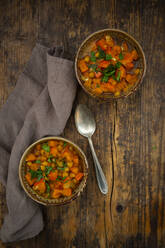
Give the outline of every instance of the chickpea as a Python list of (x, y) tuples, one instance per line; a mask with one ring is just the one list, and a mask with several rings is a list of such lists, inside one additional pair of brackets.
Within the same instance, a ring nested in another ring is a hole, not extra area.
[(70, 177), (73, 178), (75, 177), (75, 174), (74, 173), (70, 173)]
[(55, 167), (55, 163), (51, 163), (51, 167), (54, 168)]
[(60, 172), (62, 171), (58, 172), (58, 174), (61, 178), (62, 175), (62, 172)]
[(73, 148), (72, 145), (71, 147), (70, 145), (69, 148), (72, 152)]
[(43, 167), (44, 166), (48, 166), (48, 162), (47, 161), (43, 161), (45, 162), (42, 162)]
[(127, 87), (126, 87), (122, 90), (125, 92), (126, 92), (130, 89)]
[(36, 149), (35, 154), (36, 156), (40, 155), (40, 151), (37, 151)]
[(114, 95), (117, 96), (115, 97), (120, 96), (120, 91), (117, 91), (117, 93), (116, 91)]
[(114, 80), (112, 81), (111, 82), (112, 85), (116, 85), (118, 83)]
[(45, 152), (45, 155), (48, 159), (49, 155), (49, 152)]
[(106, 40), (106, 41), (110, 41), (111, 39), (112, 38), (108, 35), (105, 36)]
[(29, 166), (33, 165), (32, 164), (32, 162), (28, 161), (27, 164)]
[(86, 57), (85, 55), (84, 61), (88, 63), (90, 61), (90, 57), (87, 55)]
[(69, 188), (70, 188), (71, 184), (72, 183), (68, 182), (64, 184), (63, 187), (64, 189)]
[(90, 78), (94, 78), (95, 75), (94, 72), (90, 72), (89, 75)]
[(62, 145), (58, 145), (58, 150), (61, 151), (62, 151), (63, 148)]
[(68, 177), (69, 174), (67, 172), (63, 172), (63, 177)]
[(40, 153), (42, 154), (40, 155), (44, 155), (45, 153), (46, 152), (42, 149)]
[(41, 165), (41, 170), (44, 171), (45, 170), (45, 166)]
[(74, 177), (73, 182), (74, 183), (75, 183), (76, 185), (77, 181)]
[(57, 164), (59, 167), (63, 167), (63, 162), (62, 161), (58, 161)]
[(44, 156), (41, 156), (40, 159), (42, 161), (46, 161), (48, 159)]
[(137, 75), (141, 72), (140, 71), (138, 68), (134, 70), (135, 75)]
[(68, 162), (67, 164), (70, 169), (73, 165), (73, 162)]
[(86, 81), (86, 78), (82, 75), (81, 74), (81, 79), (84, 81)]

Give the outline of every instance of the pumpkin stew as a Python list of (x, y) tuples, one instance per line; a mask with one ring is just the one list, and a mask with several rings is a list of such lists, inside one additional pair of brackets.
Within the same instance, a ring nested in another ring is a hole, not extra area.
[(79, 184), (82, 179), (84, 175), (82, 171), (82, 160), (78, 154), (73, 146), (68, 143), (64, 141), (58, 140), (49, 140), (48, 142), (35, 145), (31, 152), (26, 156), (25, 163), (26, 167), (25, 177), (28, 183), (33, 190), (45, 198), (49, 198), (54, 199), (61, 197), (67, 197), (71, 196), (74, 191)]
[(81, 74), (81, 78), (86, 89), (91, 90), (94, 94), (99, 95), (105, 92), (111, 93), (116, 97), (126, 93), (134, 86), (138, 79), (140, 73), (140, 69), (135, 68), (134, 62), (138, 59), (138, 52), (134, 49), (130, 51), (126, 42), (124, 42), (120, 45), (116, 43), (110, 35), (106, 35), (92, 44), (90, 51), (88, 54), (78, 61), (78, 66), (80, 70)]

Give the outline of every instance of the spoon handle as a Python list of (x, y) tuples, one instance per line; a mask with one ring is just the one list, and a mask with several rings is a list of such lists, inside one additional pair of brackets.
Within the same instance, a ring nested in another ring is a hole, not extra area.
[(96, 173), (97, 180), (100, 191), (104, 194), (107, 194), (108, 192), (108, 187), (107, 182), (101, 167), (95, 152), (93, 144), (91, 137), (88, 137), (89, 144), (91, 149), (94, 162)]

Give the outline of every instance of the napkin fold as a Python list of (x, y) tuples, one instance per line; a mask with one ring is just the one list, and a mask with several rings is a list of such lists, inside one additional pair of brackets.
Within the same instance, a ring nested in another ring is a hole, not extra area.
[(44, 136), (60, 135), (63, 131), (71, 111), (76, 92), (76, 84), (73, 71), (73, 62), (63, 58), (64, 54), (63, 48), (57, 47), (50, 49), (37, 44), (33, 50), (31, 57), (19, 79), (14, 90), (3, 107), (0, 112), (0, 180), (6, 188), (6, 198), (8, 210), (8, 214), (4, 217), (4, 222), (0, 231), (0, 237), (3, 242), (11, 242), (30, 238), (36, 235), (42, 230), (44, 226), (42, 214), (40, 206), (28, 197), (20, 185), (18, 173), (19, 161), (24, 151), (30, 144)]

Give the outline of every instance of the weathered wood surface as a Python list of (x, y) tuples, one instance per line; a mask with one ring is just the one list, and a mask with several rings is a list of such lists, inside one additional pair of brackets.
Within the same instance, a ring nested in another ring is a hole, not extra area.
[[(79, 88), (73, 110), (63, 135), (81, 146), (89, 159), (89, 176), (87, 186), (80, 198), (68, 205), (61, 207), (44, 208), (45, 228), (37, 237), (29, 240), (8, 244), (0, 243), (0, 247), (20, 248), (24, 247), (39, 248), (43, 247), (72, 248), (138, 248), (165, 248), (165, 120), (165, 45), (165, 2), (153, 0), (101, 0), (82, 0), (51, 1), (27, 0), (18, 1), (0, 0), (0, 105), (4, 103), (15, 85), (18, 77), (30, 55), (33, 47), (37, 40), (47, 45), (58, 44), (64, 45), (73, 60), (77, 48), (86, 36), (95, 31), (104, 28), (119, 28), (131, 34), (142, 44), (147, 60), (147, 71), (146, 76), (140, 88), (136, 93), (126, 99), (115, 102), (103, 104), (96, 103), (94, 99), (90, 98)], [(73, 116), (76, 103), (86, 103), (94, 113), (97, 121), (97, 129), (93, 139), (96, 150), (109, 184), (109, 190), (112, 186), (112, 177), (114, 173), (114, 188), (111, 203), (110, 199), (110, 193), (106, 196), (101, 195), (97, 187), (91, 154), (86, 139), (80, 136), (75, 129)], [(4, 187), (0, 187), (0, 223), (1, 225), (6, 211)]]

